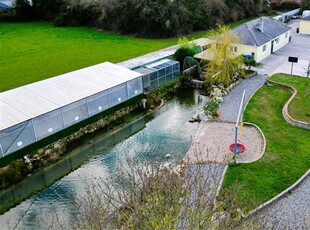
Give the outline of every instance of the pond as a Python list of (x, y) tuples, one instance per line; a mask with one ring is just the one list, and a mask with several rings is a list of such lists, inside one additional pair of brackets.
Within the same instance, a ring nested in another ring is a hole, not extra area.
[[(101, 144), (97, 136), (95, 140), (90, 140), (86, 150), (96, 153), (89, 156), (80, 167), (68, 174), (45, 189), (29, 198), (0, 216), (1, 229), (30, 229), (47, 228), (44, 224), (53, 212), (61, 213), (64, 219), (74, 215), (74, 211), (69, 208), (68, 201), (69, 197), (80, 197), (84, 195), (87, 182), (101, 178), (108, 178), (114, 174), (120, 164), (129, 158), (135, 161), (150, 160), (154, 157), (164, 160), (166, 155), (170, 154), (172, 160), (177, 162), (181, 160), (189, 148), (192, 140), (193, 135), (195, 135), (198, 123), (189, 123), (188, 121), (194, 114), (197, 109), (202, 107), (202, 104), (198, 104), (198, 91), (184, 91), (179, 95), (167, 102), (162, 108), (157, 111), (150, 117), (138, 120), (135, 125), (139, 127), (137, 132), (133, 129), (134, 134), (120, 141), (113, 145)], [(121, 137), (122, 134), (115, 134)]]

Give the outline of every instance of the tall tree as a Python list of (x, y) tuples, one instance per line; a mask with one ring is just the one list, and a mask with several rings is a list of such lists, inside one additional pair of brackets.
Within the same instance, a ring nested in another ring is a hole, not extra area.
[(207, 70), (206, 81), (217, 83), (222, 83), (227, 86), (231, 81), (232, 76), (234, 75), (243, 63), (243, 58), (237, 55), (235, 51), (234, 44), (239, 42), (239, 37), (227, 26), (222, 25), (218, 25), (217, 29), (213, 31), (213, 35), (214, 42), (211, 46), (209, 50), (210, 55), (211, 59), (207, 66)]
[(16, 0), (14, 4), (15, 16), (17, 20), (25, 21), (32, 20), (35, 18), (35, 12), (34, 8), (30, 3), (28, 0)]
[(305, 10), (310, 10), (310, 0), (302, 0), (301, 4), (301, 8), (303, 12)]

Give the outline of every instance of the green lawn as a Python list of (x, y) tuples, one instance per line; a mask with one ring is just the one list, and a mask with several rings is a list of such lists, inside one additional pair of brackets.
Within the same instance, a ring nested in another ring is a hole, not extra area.
[(92, 65), (106, 61), (115, 63), (167, 47), (173, 45), (177, 44), (177, 39), (145, 39), (99, 31), (89, 27), (71, 27), (57, 28), (48, 23), (35, 22), (29, 23), (0, 23), (0, 87), (0, 92), (33, 82)]
[[(263, 86), (254, 96), (249, 103), (245, 112), (245, 120), (257, 124), (262, 130), (266, 138), (267, 144), (265, 155), (259, 161), (249, 164), (240, 164), (234, 167), (229, 167), (224, 180), (222, 192), (225, 189), (232, 189), (237, 184), (241, 185), (238, 192), (239, 201), (243, 204), (243, 208), (254, 208), (254, 206), (270, 199), (291, 185), (303, 175), (310, 167), (310, 131), (297, 128), (292, 126), (285, 122), (282, 115), (282, 107), (291, 95), (290, 91), (281, 88), (277, 86)], [(294, 83), (292, 86), (297, 87)]]
[[(119, 35), (94, 29), (89, 27), (53, 27), (51, 24), (42, 22), (16, 23), (6, 23), (0, 22), (0, 92), (58, 75), (92, 65), (106, 61), (116, 63), (177, 44), (179, 38), (161, 39), (146, 39), (123, 35)], [(199, 31), (187, 37), (193, 39), (207, 36), (209, 31)], [(233, 28), (249, 20), (245, 19), (232, 24), (230, 27)]]
[(310, 79), (308, 78), (289, 75), (283, 74), (277, 74), (279, 75), (272, 76), (271, 79), (272, 80), (276, 82), (283, 83), (288, 85), (292, 85), (298, 92), (294, 99), (290, 104), (288, 110), (289, 110), (289, 114), (295, 119), (306, 122), (310, 123)]

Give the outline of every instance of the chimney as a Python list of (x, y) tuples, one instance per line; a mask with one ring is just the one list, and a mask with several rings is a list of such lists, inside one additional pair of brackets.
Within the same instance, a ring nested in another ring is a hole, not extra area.
[(262, 32), (265, 32), (263, 31), (264, 29), (264, 25), (263, 18), (260, 18), (258, 24), (257, 22), (256, 28)]

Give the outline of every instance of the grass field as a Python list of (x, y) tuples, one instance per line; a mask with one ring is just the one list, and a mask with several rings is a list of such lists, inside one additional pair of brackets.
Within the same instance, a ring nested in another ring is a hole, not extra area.
[[(51, 24), (42, 22), (16, 23), (0, 23), (0, 92), (58, 75), (92, 65), (106, 61), (116, 63), (177, 44), (178, 38), (162, 39), (147, 39), (115, 34), (97, 30), (89, 27), (53, 27)], [(200, 31), (188, 37), (192, 39), (206, 36), (209, 31)], [(237, 22), (231, 25), (231, 28), (235, 27), (251, 19), (245, 19)]]
[(141, 39), (122, 35), (118, 35), (100, 31), (87, 27), (75, 27), (57, 28), (47, 23), (35, 22), (29, 23), (0, 23), (0, 75), (1, 81), (0, 88), (0, 92), (33, 82), (92, 65), (106, 61), (115, 63), (166, 47), (177, 44), (177, 39), (159, 39), (155, 40), (149, 39)]
[[(254, 96), (250, 101), (245, 112), (245, 121), (251, 122), (257, 124), (262, 130), (266, 138), (267, 144), (265, 153), (263, 157), (255, 163), (247, 164), (240, 164), (234, 167), (229, 167), (224, 180), (222, 192), (226, 189), (232, 189), (236, 184), (241, 185), (237, 194), (239, 199), (244, 208), (251, 209), (256, 205), (270, 199), (291, 185), (303, 175), (310, 167), (310, 134), (309, 130), (305, 130), (294, 127), (286, 123), (282, 115), (282, 109), (285, 103), (291, 95), (291, 92), (277, 86), (263, 86)], [(293, 87), (298, 87), (291, 82)]]
[(295, 88), (298, 92), (294, 99), (290, 104), (288, 110), (289, 110), (289, 114), (295, 119), (306, 122), (310, 123), (310, 79), (308, 78), (301, 77), (288, 75), (284, 74), (278, 74), (276, 75), (271, 77), (271, 81), (272, 80), (276, 82), (283, 83), (287, 85), (291, 85), (295, 87)]

